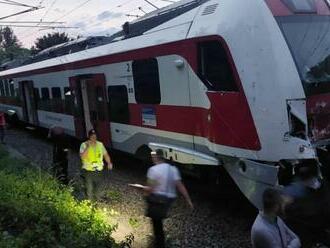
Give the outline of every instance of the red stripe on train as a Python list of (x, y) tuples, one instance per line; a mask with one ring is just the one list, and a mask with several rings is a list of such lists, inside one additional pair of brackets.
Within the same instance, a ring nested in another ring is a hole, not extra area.
[[(155, 105), (147, 105), (129, 104), (130, 116), (130, 125), (139, 126), (161, 130), (206, 138), (211, 142), (215, 144), (253, 150), (260, 150), (261, 148), (258, 136), (248, 108), (244, 100), (243, 101), (239, 93), (231, 93), (231, 96), (222, 95), (218, 93), (208, 93), (212, 105), (210, 109), (206, 109), (195, 107)], [(144, 108), (152, 108), (155, 113), (157, 125), (155, 127), (147, 125), (143, 125), (142, 121), (143, 117), (142, 114)], [(232, 111), (227, 111), (229, 106)]]

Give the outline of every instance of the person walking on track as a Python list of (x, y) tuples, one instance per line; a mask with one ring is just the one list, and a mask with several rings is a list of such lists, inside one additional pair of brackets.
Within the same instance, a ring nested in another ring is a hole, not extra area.
[(151, 153), (151, 157), (154, 164), (148, 171), (147, 176), (148, 181), (148, 185), (145, 189), (147, 193), (147, 209), (146, 216), (150, 217), (152, 222), (155, 239), (155, 247), (160, 248), (165, 247), (165, 240), (163, 226), (163, 221), (167, 216), (168, 211), (171, 205), (174, 201), (176, 197), (176, 190), (178, 190), (184, 197), (190, 208), (193, 209), (193, 204), (187, 191), (183, 183), (182, 183), (180, 174), (177, 168), (165, 162), (164, 155), (162, 150), (157, 150)]
[(88, 132), (88, 140), (82, 143), (80, 147), (80, 155), (82, 162), (82, 167), (85, 179), (86, 194), (89, 200), (100, 200), (100, 185), (102, 182), (102, 177), (103, 179), (102, 173), (104, 166), (103, 159), (106, 161), (108, 170), (113, 170), (113, 165), (111, 161), (110, 157), (107, 151), (102, 142), (98, 141), (96, 131), (93, 129)]

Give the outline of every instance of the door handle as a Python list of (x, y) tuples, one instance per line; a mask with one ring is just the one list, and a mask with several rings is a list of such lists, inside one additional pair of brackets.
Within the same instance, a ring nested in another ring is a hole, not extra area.
[(207, 121), (210, 122), (211, 122), (212, 118), (210, 112), (207, 117)]

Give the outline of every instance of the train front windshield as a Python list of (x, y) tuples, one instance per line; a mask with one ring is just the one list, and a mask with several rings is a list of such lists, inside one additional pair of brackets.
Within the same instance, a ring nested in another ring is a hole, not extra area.
[(300, 16), (294, 15), (296, 16), (291, 16), (275, 17), (285, 37), (295, 61), (306, 93), (306, 95), (312, 95), (330, 92), (330, 16), (308, 15)]

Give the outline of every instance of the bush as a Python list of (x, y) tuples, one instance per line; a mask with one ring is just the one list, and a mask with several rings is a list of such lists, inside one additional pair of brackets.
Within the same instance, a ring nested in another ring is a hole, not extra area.
[(105, 212), (98, 210), (90, 201), (85, 201), (79, 202), (73, 198), (71, 188), (59, 184), (56, 180), (46, 173), (25, 167), (19, 166), (19, 164), (26, 165), (26, 161), (19, 161), (9, 158), (6, 152), (0, 146), (0, 247), (119, 247), (110, 236), (115, 227), (110, 225), (105, 222)]

